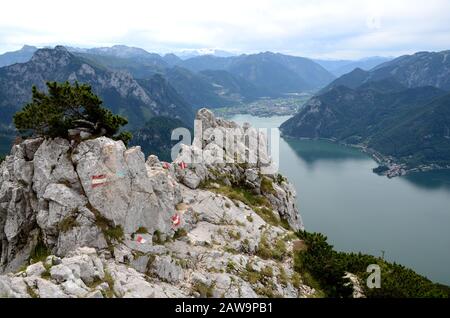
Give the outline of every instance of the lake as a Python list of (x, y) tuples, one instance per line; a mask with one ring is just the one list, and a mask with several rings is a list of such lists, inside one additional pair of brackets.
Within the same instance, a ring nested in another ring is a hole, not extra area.
[[(386, 260), (398, 262), (435, 281), (450, 285), (450, 170), (421, 173), (390, 179), (376, 175), (371, 170), (378, 165), (372, 158), (356, 149), (324, 141), (280, 139), (280, 141), (280, 172), (288, 178), (296, 186), (299, 206), (306, 230), (310, 232), (320, 232), (328, 236), (330, 242), (339, 250), (365, 253), (380, 256), (384, 253)], [(239, 123), (248, 122), (255, 127), (268, 128), (279, 127), (289, 116), (262, 118), (245, 115), (234, 115), (231, 119)]]

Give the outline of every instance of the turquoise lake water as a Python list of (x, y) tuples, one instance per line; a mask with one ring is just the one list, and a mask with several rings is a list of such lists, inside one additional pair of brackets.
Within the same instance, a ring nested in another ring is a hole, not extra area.
[[(437, 282), (450, 285), (450, 170), (412, 174), (408, 176), (390, 179), (376, 175), (371, 170), (378, 165), (372, 158), (356, 149), (324, 141), (287, 140), (282, 138), (280, 142), (280, 172), (287, 177), (296, 187), (301, 216), (308, 231), (324, 233), (338, 250), (360, 252), (381, 256), (383, 250), (386, 259), (400, 263)], [(249, 122), (255, 127), (268, 128), (277, 127), (289, 117), (260, 118), (247, 115), (237, 115), (230, 118), (238, 123)]]

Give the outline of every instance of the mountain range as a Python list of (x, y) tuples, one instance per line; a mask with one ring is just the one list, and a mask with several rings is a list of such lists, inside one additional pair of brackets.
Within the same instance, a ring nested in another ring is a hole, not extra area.
[(34, 84), (39, 90), (46, 90), (46, 81), (71, 82), (77, 81), (91, 85), (95, 93), (100, 96), (106, 106), (115, 113), (125, 116), (130, 121), (127, 128), (135, 131), (144, 126), (151, 118), (163, 116), (178, 119), (184, 126), (191, 127), (194, 116), (192, 108), (160, 74), (156, 74), (146, 79), (135, 79), (128, 72), (116, 71), (73, 54), (63, 47), (59, 46), (54, 49), (41, 49), (36, 51), (30, 61), (0, 68), (0, 124), (3, 143), (9, 143), (15, 133), (12, 126), (12, 116), (26, 104), (31, 98), (31, 88)]
[[(93, 54), (91, 50), (90, 52), (74, 52), (78, 55), (95, 63), (101, 63), (111, 69), (129, 71), (135, 78), (146, 78), (160, 72), (195, 109), (206, 106), (214, 108), (246, 102), (263, 97), (278, 97), (287, 94), (315, 90), (322, 88), (333, 80), (334, 76), (319, 65), (308, 59), (267, 52), (258, 54), (227, 57), (221, 57), (210, 55), (202, 55), (185, 60), (179, 59), (174, 55), (166, 55), (162, 57), (156, 54), (124, 55), (119, 56), (113, 52), (106, 55)], [(105, 54), (106, 50), (101, 50), (101, 54)]]
[[(61, 47), (41, 49), (26, 46), (19, 51), (0, 56), (2, 63), (14, 64), (0, 68), (0, 116), (1, 138), (14, 134), (11, 118), (30, 98), (32, 85), (45, 90), (45, 81), (78, 81), (90, 84), (111, 110), (129, 118), (129, 128), (142, 140), (156, 140), (143, 149), (167, 155), (168, 151), (157, 138), (168, 135), (163, 123), (191, 125), (195, 109), (221, 107), (254, 101), (266, 97), (279, 97), (292, 92), (317, 92), (299, 113), (281, 126), (282, 133), (293, 137), (324, 138), (359, 146), (377, 153), (381, 163), (400, 163), (408, 169), (439, 167), (445, 167), (450, 164), (448, 104), (448, 94), (450, 90), (450, 51), (436, 52), (420, 52), (386, 61), (379, 57), (355, 62), (345, 61), (313, 61), (309, 59), (268, 52), (246, 55), (233, 56), (199, 55), (185, 60), (174, 54), (159, 55), (142, 49), (123, 46), (104, 48), (82, 49)], [(336, 72), (338, 68), (352, 67), (361, 66), (337, 78), (329, 71)]]
[(257, 54), (228, 57), (219, 57), (211, 55), (198, 56), (181, 62), (178, 65), (195, 72), (207, 70), (220, 70), (227, 71), (234, 75), (242, 78), (255, 85), (262, 87), (270, 94), (279, 94), (318, 89), (333, 80), (334, 76), (318, 64), (307, 58), (291, 56), (269, 52), (266, 52)]
[[(268, 52), (259, 54), (223, 57), (208, 55), (204, 55), (184, 60), (173, 54), (162, 56), (137, 48), (120, 46), (86, 49), (58, 47), (39, 49), (27, 46), (18, 51), (0, 56), (3, 62), (10, 65), (0, 68), (0, 123), (2, 143), (9, 142), (15, 133), (12, 124), (12, 116), (30, 100), (32, 86), (45, 91), (47, 81), (77, 81), (91, 85), (94, 91), (112, 111), (128, 118), (129, 122), (127, 129), (132, 130), (137, 138), (144, 136), (147, 141), (167, 135), (167, 131), (151, 118), (160, 118), (162, 123), (169, 123), (163, 118), (171, 118), (172, 122), (190, 127), (194, 117), (194, 110), (203, 107), (219, 107), (253, 101), (266, 96), (277, 97), (287, 93), (321, 88), (335, 78), (319, 65), (305, 58), (287, 56)], [(161, 142), (153, 142), (144, 147), (144, 151), (168, 154)], [(195, 64), (203, 65), (196, 69)]]
[[(389, 168), (395, 167), (401, 175), (409, 170), (424, 170), (432, 168), (450, 167), (450, 66), (449, 51), (441, 52), (423, 52), (401, 57), (380, 65), (369, 71), (358, 69), (337, 79), (312, 98), (300, 112), (281, 126), (281, 130), (284, 135), (305, 138), (324, 138), (366, 148), (370, 152), (376, 152), (378, 160)], [(404, 171), (398, 170), (398, 164), (402, 165)]]
[(440, 52), (419, 52), (412, 55), (408, 55), (402, 56), (390, 61), (377, 66), (370, 71), (366, 71), (358, 68), (349, 73), (342, 76), (331, 83), (325, 90), (340, 85), (348, 86), (353, 88), (361, 85), (367, 82), (385, 79), (391, 77), (400, 83), (408, 87), (433, 86), (446, 90), (450, 90), (450, 51), (442, 51)]
[(389, 61), (393, 59), (388, 57), (381, 57), (375, 56), (373, 57), (364, 58), (359, 60), (326, 60), (314, 59), (314, 61), (323, 67), (331, 73), (337, 77), (339, 77), (352, 71), (357, 68), (359, 68), (367, 71), (377, 66)]
[[(92, 65), (112, 71), (125, 71), (129, 73), (136, 79), (147, 79), (156, 74), (162, 74), (192, 108), (196, 109), (206, 106), (212, 108), (233, 105), (256, 100), (263, 97), (279, 97), (289, 93), (295, 93), (318, 90), (332, 81), (335, 77), (329, 72), (318, 64), (309, 59), (267, 52), (263, 53), (237, 56), (212, 50), (203, 51), (188, 59), (184, 59), (174, 54), (159, 55), (155, 53), (150, 53), (142, 49), (120, 45), (105, 47), (87, 49), (68, 47), (69, 52)], [(4, 60), (6, 65), (26, 61), (26, 55), (29, 60), (37, 48), (25, 47), (21, 50), (0, 55), (0, 61)]]
[[(121, 45), (117, 45), (110, 47), (86, 48), (67, 47), (68, 51), (94, 65), (107, 68), (113, 71), (127, 71), (136, 79), (147, 79), (156, 74), (162, 74), (186, 101), (195, 109), (207, 106), (212, 108), (232, 105), (246, 102), (250, 102), (262, 97), (279, 97), (289, 93), (295, 93), (307, 91), (315, 91), (325, 86), (335, 79), (334, 73), (339, 75), (346, 70), (350, 71), (357, 66), (366, 69), (388, 60), (384, 58), (370, 58), (358, 61), (343, 60), (339, 61), (330, 61), (316, 60), (268, 52), (256, 54), (249, 54), (235, 55), (231, 53), (219, 50), (189, 50), (163, 55), (148, 52), (143, 49)], [(0, 55), (0, 67), (29, 61), (37, 48), (25, 45), (21, 50)], [(186, 83), (187, 78), (191, 83)]]

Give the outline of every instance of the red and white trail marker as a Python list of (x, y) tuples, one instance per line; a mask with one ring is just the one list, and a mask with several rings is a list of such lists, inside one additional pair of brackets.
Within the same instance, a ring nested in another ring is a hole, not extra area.
[(179, 165), (179, 167), (183, 170), (187, 168), (187, 164), (184, 162), (180, 162)]
[(172, 216), (172, 219), (171, 217), (173, 227), (178, 227), (180, 225), (181, 221), (181, 219), (179, 215), (177, 214), (176, 214)]
[(141, 244), (147, 243), (146, 242), (146, 241), (143, 237), (139, 235), (139, 237), (138, 235), (136, 241)]
[(170, 164), (167, 162), (163, 162), (162, 164), (164, 169), (169, 169), (170, 168)]
[(102, 174), (103, 175), (98, 175), (92, 176), (92, 180), (91, 183), (93, 188), (104, 185), (107, 183), (107, 176)]

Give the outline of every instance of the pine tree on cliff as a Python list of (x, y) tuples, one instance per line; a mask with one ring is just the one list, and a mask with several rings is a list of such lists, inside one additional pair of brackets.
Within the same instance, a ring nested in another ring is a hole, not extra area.
[(118, 140), (122, 140), (126, 145), (132, 137), (131, 133), (125, 131), (119, 132), (120, 128), (128, 123), (127, 119), (119, 115), (115, 115), (109, 110), (103, 107), (101, 99), (93, 93), (89, 85), (76, 83), (72, 85), (68, 82), (63, 83), (51, 82), (47, 82), (48, 93), (40, 92), (34, 85), (32, 89), (32, 101), (26, 105), (23, 109), (14, 115), (14, 124), (21, 134), (25, 136), (56, 137), (69, 138), (69, 131), (76, 129), (85, 131), (94, 137), (104, 136)]

